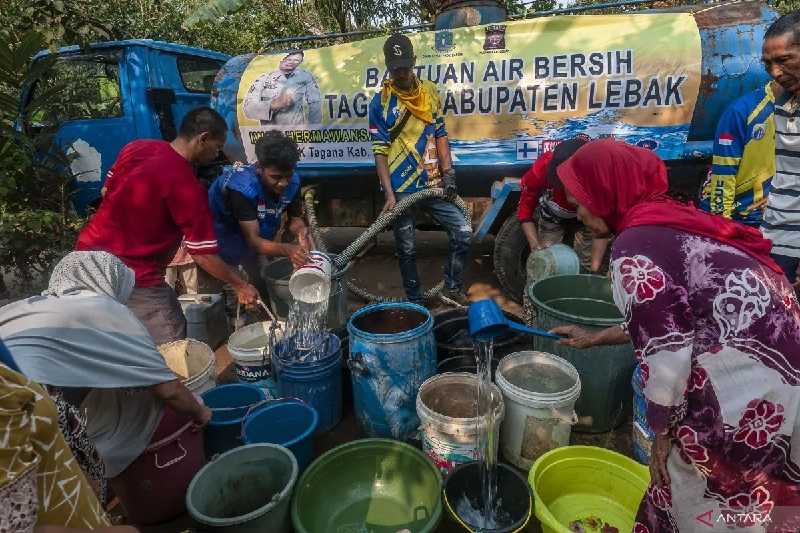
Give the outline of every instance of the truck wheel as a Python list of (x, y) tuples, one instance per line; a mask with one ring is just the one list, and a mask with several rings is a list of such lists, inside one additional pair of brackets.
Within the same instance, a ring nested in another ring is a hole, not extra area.
[(503, 224), (496, 236), (493, 255), (495, 272), (504, 294), (518, 303), (522, 303), (526, 280), (526, 263), (530, 251), (529, 246), (518, 219), (512, 214)]

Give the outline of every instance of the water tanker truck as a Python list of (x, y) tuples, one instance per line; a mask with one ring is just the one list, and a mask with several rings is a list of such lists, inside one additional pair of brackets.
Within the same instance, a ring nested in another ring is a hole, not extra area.
[[(593, 138), (612, 137), (656, 151), (668, 164), (675, 189), (696, 190), (707, 168), (718, 118), (731, 101), (764, 84), (767, 78), (760, 61), (763, 33), (778, 14), (758, 2), (739, 2), (647, 10), (615, 15), (575, 14), (508, 20), (498, 2), (445, 2), (432, 30), (407, 32), (416, 50), (416, 75), (438, 84), (461, 196), (474, 206), (475, 240), (494, 234), (494, 268), (505, 293), (519, 301), (523, 292), (528, 245), (515, 216), (520, 177), (540, 154), (553, 149), (561, 141), (581, 134)], [(231, 129), (225, 151), (230, 160), (254, 160), (254, 145), (264, 132), (278, 129), (296, 140), (302, 152), (299, 168), (305, 186), (313, 188), (316, 217), (322, 226), (370, 226), (383, 205), (372, 154), (367, 111), (369, 102), (387, 76), (382, 49), (385, 35), (325, 46), (308, 47), (319, 35), (273, 42), (284, 49), (278, 53), (240, 55), (229, 60), (216, 77), (211, 103), (227, 120)], [(287, 93), (293, 105), (288, 113), (282, 99)]]

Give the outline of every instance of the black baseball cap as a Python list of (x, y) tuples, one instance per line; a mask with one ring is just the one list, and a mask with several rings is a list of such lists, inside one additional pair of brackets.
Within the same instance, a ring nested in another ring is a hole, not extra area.
[(553, 156), (548, 167), (546, 178), (549, 184), (552, 186), (562, 187), (562, 185), (556, 171), (558, 166), (570, 158), (580, 148), (584, 145), (589, 142), (589, 139), (582, 137), (577, 137), (558, 143), (553, 152)]
[(414, 66), (415, 58), (413, 46), (410, 40), (406, 35), (400, 34), (393, 34), (385, 42), (383, 48), (386, 66), (390, 70), (398, 68), (410, 68)]

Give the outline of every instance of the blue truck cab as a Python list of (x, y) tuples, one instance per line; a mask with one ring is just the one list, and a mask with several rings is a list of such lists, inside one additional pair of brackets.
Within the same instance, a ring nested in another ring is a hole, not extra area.
[[(193, 108), (209, 104), (214, 77), (230, 55), (188, 46), (150, 40), (125, 40), (94, 44), (86, 48), (72, 46), (57, 50), (54, 66), (47, 77), (29, 84), (24, 90), (21, 101), (22, 112), (37, 94), (43, 94), (56, 83), (65, 83), (66, 104), (53, 106), (55, 117), (46, 112), (36, 113), (33, 119), (18, 125), (28, 133), (34, 133), (56, 118), (61, 124), (55, 135), (56, 141), (68, 154), (72, 154), (71, 169), (75, 176), (73, 206), (82, 214), (100, 198), (100, 190), (106, 174), (122, 147), (130, 141), (147, 138), (172, 140), (184, 115)], [(42, 51), (32, 58), (36, 62), (52, 56), (50, 51)]]

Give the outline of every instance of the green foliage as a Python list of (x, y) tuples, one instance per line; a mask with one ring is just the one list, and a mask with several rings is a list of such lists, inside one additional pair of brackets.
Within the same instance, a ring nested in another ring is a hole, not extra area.
[(65, 0), (3, 0), (3, 8), (0, 12), (0, 27), (14, 38), (20, 39), (30, 31), (35, 30), (47, 45), (52, 47), (63, 43), (80, 44), (92, 39), (109, 37), (108, 27), (100, 19), (107, 3), (102, 0), (81, 0), (77, 2)]
[[(277, 38), (307, 34), (320, 34), (332, 32), (346, 32), (403, 26), (432, 20), (436, 2), (432, 0), (295, 0), (269, 2), (272, 16), (269, 20), (255, 13), (263, 13), (263, 7), (259, 8), (253, 0), (197, 0), (195, 6), (182, 25), (182, 29), (198, 36), (224, 28), (228, 35), (237, 35), (237, 29), (256, 34), (261, 44)], [(252, 31), (252, 23), (260, 18), (263, 27), (273, 31)], [(260, 46), (251, 47), (248, 51), (259, 50)], [(238, 21), (246, 22), (239, 26)]]
[[(0, 265), (6, 273), (11, 273), (24, 286), (29, 287), (71, 248), (82, 220), (69, 211), (68, 185), (72, 178), (69, 172), (69, 160), (53, 143), (54, 122), (51, 128), (42, 127), (36, 135), (28, 135), (15, 129), (19, 100), (31, 56), (45, 45), (50, 36), (35, 32), (29, 32), (13, 39), (8, 33), (0, 35)], [(21, 122), (28, 123), (45, 109), (65, 102), (62, 83), (55, 81), (31, 99)], [(53, 66), (53, 61), (42, 61), (29, 71), (32, 80), (44, 78)]]
[(507, 0), (507, 10), (510, 17), (515, 17), (527, 14), (552, 10), (556, 8), (557, 4), (556, 0), (528, 0), (523, 3), (521, 0)]
[(33, 29), (43, 33), (47, 46), (53, 47), (69, 44), (84, 44), (95, 41), (146, 38), (175, 42), (237, 54), (258, 49), (264, 41), (274, 38), (306, 33), (318, 24), (312, 10), (305, 10), (299, 19), (284, 0), (239, 0), (240, 8), (236, 13), (224, 16), (217, 14), (207, 21), (198, 23), (184, 30), (182, 24), (192, 10), (207, 0), (74, 0), (61, 2), (57, 0), (0, 0), (4, 6), (0, 11), (0, 26), (13, 35), (21, 35)]
[(270, 40), (315, 32), (312, 28), (319, 28), (321, 24), (316, 17), (313, 10), (307, 10), (303, 13), (298, 13), (282, 0), (246, 0), (242, 9), (211, 21), (200, 22), (184, 32), (177, 42), (218, 50), (232, 54), (238, 54), (259, 51)]
[(775, 0), (772, 4), (775, 9), (781, 14), (788, 14), (788, 13), (800, 10), (800, 0)]
[(183, 30), (187, 30), (202, 22), (212, 22), (229, 14), (240, 10), (247, 2), (244, 0), (208, 0), (208, 1), (196, 7), (186, 18), (182, 25)]

